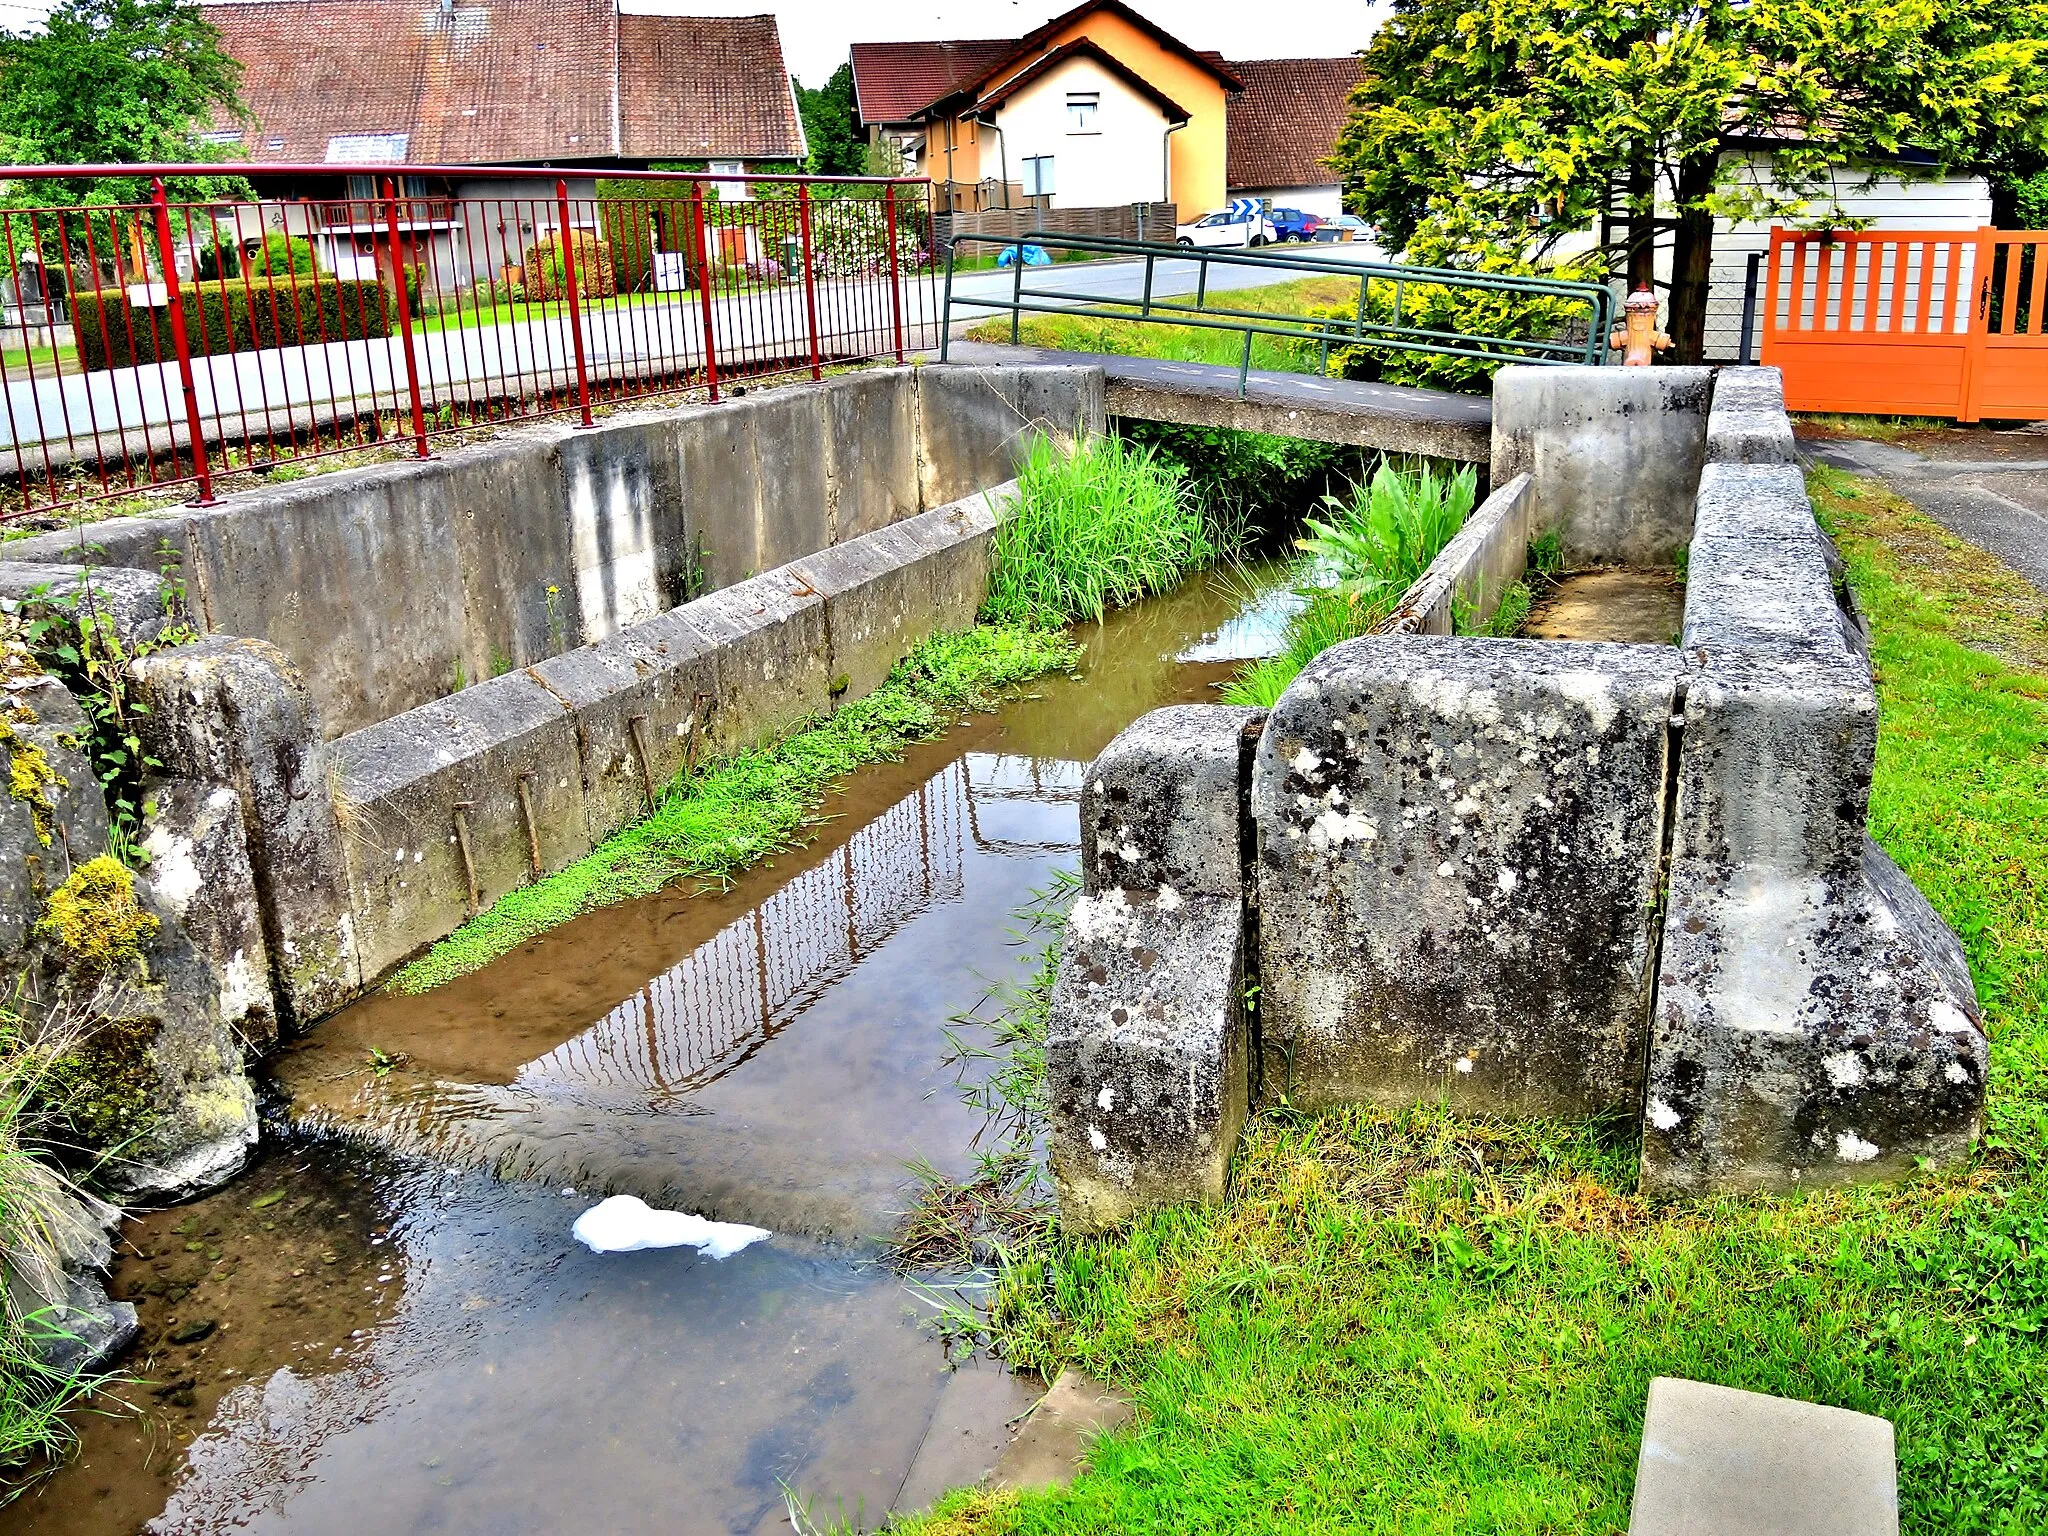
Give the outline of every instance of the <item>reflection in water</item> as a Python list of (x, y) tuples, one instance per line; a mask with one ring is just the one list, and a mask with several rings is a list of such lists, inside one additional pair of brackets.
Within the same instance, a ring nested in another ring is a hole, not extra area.
[[(786, 1023), (894, 935), (909, 918), (937, 903), (962, 897), (966, 841), (985, 852), (1024, 856), (1071, 850), (1072, 837), (1046, 839), (1042, 806), (1078, 800), (1081, 764), (972, 753), (954, 762), (853, 835), (826, 862), (804, 871), (587, 1029), (518, 1071), (514, 1086), (543, 1093), (630, 1087), (646, 1091), (656, 1105), (693, 1092), (739, 1066)], [(1021, 819), (1013, 812), (1020, 803), (1033, 807)]]

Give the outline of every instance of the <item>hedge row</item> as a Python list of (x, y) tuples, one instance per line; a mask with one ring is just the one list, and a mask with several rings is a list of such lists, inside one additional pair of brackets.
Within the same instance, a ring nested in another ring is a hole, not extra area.
[[(339, 280), (322, 277), (317, 284), (303, 278), (295, 291), (286, 283), (245, 288), (238, 282), (186, 284), (181, 293), (188, 344), (193, 356), (227, 353), (389, 335), (395, 318), (384, 286), (376, 280)], [(77, 292), (72, 296), (73, 321), (81, 367), (88, 371), (172, 360), (174, 355), (169, 307), (132, 308), (125, 288)]]

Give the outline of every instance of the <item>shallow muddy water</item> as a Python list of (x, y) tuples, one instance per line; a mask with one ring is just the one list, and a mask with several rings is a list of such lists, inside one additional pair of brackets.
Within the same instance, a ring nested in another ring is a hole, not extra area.
[[(1207, 698), (1237, 659), (1273, 650), (1287, 605), (1256, 599), (1243, 579), (1212, 576), (1090, 628), (1082, 677), (1047, 679), (1008, 704), (845, 784), (816, 843), (751, 871), (725, 893), (670, 893), (584, 918), (425, 998), (375, 997), (324, 1023), (272, 1063), (296, 1133), (207, 1201), (130, 1222), (112, 1290), (138, 1300), (146, 1331), (129, 1368), (149, 1381), (126, 1392), (142, 1416), (85, 1420), (78, 1460), (0, 1516), (4, 1532), (760, 1531), (786, 1528), (785, 1485), (827, 1515), (878, 1517), (984, 1471), (1033, 1389), (983, 1363), (952, 1369), (906, 1282), (871, 1256), (913, 1194), (912, 1160), (964, 1172), (981, 1121), (961, 1102), (947, 1024), (1034, 958), (1011, 938), (1014, 911), (1075, 859), (1080, 768), (1123, 724), (1159, 703)], [(772, 1228), (775, 1237), (720, 1263), (683, 1249), (596, 1256), (570, 1240), (570, 1223), (600, 1195), (612, 1192)]]

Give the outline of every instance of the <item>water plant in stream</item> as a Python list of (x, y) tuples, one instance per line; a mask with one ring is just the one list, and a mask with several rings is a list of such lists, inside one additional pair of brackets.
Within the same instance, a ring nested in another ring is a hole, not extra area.
[(1462, 527), (1476, 500), (1476, 472), (1468, 466), (1446, 475), (1427, 464), (1405, 469), (1383, 457), (1366, 480), (1352, 484), (1348, 498), (1324, 495), (1324, 517), (1307, 519), (1309, 535), (1296, 541), (1307, 557), (1300, 570), (1299, 589), (1306, 601), (1289, 624), (1280, 653), (1250, 664), (1222, 690), (1224, 702), (1269, 708), (1307, 663), (1337, 643), (1369, 633), (1382, 622)]
[(873, 691), (771, 744), (721, 759), (669, 784), (653, 814), (557, 873), (510, 893), (397, 973), (391, 985), (401, 992), (420, 993), (477, 970), (545, 931), (582, 914), (694, 879), (715, 887), (764, 855), (798, 844), (831, 781), (867, 763), (894, 758), (906, 744), (940, 734), (962, 709), (991, 707), (1007, 688), (1050, 671), (1069, 669), (1079, 660), (1080, 646), (1061, 632), (1024, 623), (993, 623), (927, 637)]
[(982, 616), (995, 622), (1050, 624), (1100, 620), (1106, 610), (1170, 588), (1223, 553), (1200, 506), (1187, 490), (1184, 469), (1146, 448), (1109, 434), (1053, 439), (1041, 433), (1033, 440), (1019, 475), (1014, 503), (994, 536), (990, 582)]

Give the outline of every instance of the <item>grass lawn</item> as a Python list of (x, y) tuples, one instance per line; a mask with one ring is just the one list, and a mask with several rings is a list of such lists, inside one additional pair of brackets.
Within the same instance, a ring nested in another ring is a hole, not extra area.
[(1676, 1374), (1884, 1414), (1897, 1425), (1905, 1529), (1914, 1533), (2048, 1530), (2048, 784), (2048, 608), (2035, 590), (1871, 482), (1820, 469), (1812, 486), (1873, 624), (1883, 715), (1870, 827), (1964, 938), (1992, 1034), (1992, 1072), (1984, 1149), (1971, 1168), (1898, 1186), (1704, 1202), (1654, 1202), (1636, 1195), (1633, 1129), (1620, 1123), (1508, 1125), (1424, 1109), (1397, 1115), (1362, 1110), (1315, 1119), (1268, 1111), (1248, 1129), (1225, 1206), (1154, 1214), (1117, 1238), (1029, 1245), (1004, 1266), (992, 1295), (992, 1337), (1012, 1363), (1049, 1373), (1072, 1361), (1132, 1394), (1141, 1411), (1135, 1428), (1096, 1445), (1092, 1471), (1064, 1491), (1019, 1496), (960, 1492), (910, 1527), (922, 1536), (1071, 1532), (1614, 1533), (1626, 1528), (1646, 1390), (1653, 1375)]
[[(1026, 314), (1021, 321), (1019, 342), (1028, 346), (1238, 366), (1242, 358), (1243, 334), (1192, 326), (1049, 314)], [(1318, 276), (1258, 288), (1211, 291), (1210, 305), (1284, 316), (1306, 316), (1312, 308), (1356, 301), (1359, 287), (1357, 278)], [(1315, 373), (1320, 362), (1316, 348), (1281, 338), (1256, 337), (1252, 346), (1252, 368)], [(1006, 314), (977, 324), (965, 333), (969, 341), (1008, 342), (1010, 321)], [(1171, 302), (1193, 305), (1193, 294), (1176, 296)]]

